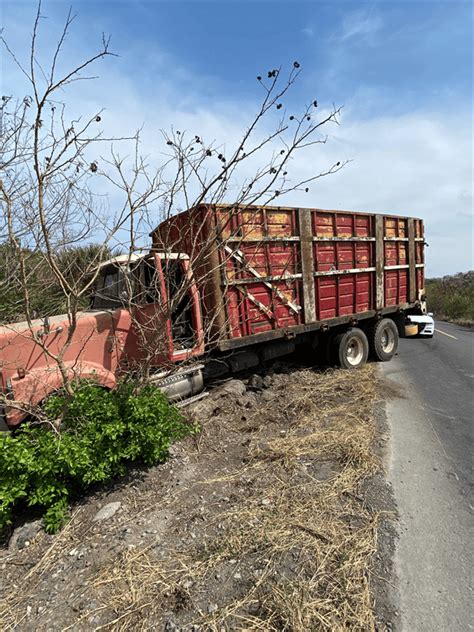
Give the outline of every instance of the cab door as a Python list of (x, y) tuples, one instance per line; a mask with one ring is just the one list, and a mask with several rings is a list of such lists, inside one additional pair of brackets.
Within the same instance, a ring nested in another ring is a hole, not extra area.
[(134, 332), (132, 344), (129, 348), (129, 355), (139, 362), (144, 362), (149, 366), (161, 366), (169, 362), (169, 338), (167, 320), (166, 301), (164, 297), (163, 276), (161, 272), (161, 265), (159, 257), (153, 255), (142, 260), (134, 272), (133, 300), (130, 309)]
[(192, 275), (189, 259), (183, 255), (164, 254), (159, 256), (163, 287), (163, 295), (166, 301), (167, 321), (167, 327), (170, 359), (176, 362), (201, 355), (204, 351), (204, 340), (199, 293)]
[(137, 355), (153, 366), (161, 366), (170, 361), (174, 363), (201, 355), (204, 351), (204, 343), (199, 295), (190, 271), (189, 260), (174, 255), (154, 254), (141, 263), (138, 275), (139, 279), (135, 302), (137, 306), (135, 315)]

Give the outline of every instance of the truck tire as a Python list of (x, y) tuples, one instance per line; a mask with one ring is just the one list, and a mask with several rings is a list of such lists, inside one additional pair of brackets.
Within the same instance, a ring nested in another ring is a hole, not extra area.
[(359, 328), (351, 328), (343, 333), (336, 335), (333, 341), (334, 356), (339, 366), (345, 369), (354, 369), (363, 366), (367, 361), (369, 350), (368, 340), (364, 332)]
[(385, 362), (391, 360), (398, 348), (399, 335), (397, 326), (393, 320), (389, 318), (385, 318), (376, 322), (371, 328), (368, 335), (370, 352), (371, 357), (377, 361)]

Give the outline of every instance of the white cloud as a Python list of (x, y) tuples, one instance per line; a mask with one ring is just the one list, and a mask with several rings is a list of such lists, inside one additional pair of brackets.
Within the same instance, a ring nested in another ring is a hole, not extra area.
[(431, 245), (427, 250), (427, 274), (442, 275), (472, 268), (472, 171), (469, 113), (451, 120), (442, 113), (417, 112), (410, 115), (374, 118), (364, 121), (358, 120), (354, 113), (348, 112), (342, 121), (342, 125), (321, 153), (329, 159), (354, 159), (341, 173), (322, 180), (314, 187), (306, 201), (317, 206), (413, 215), (424, 219), (427, 242)]
[[(427, 274), (437, 276), (472, 268), (472, 170), (469, 113), (449, 119), (443, 112), (421, 112), (400, 116), (382, 116), (362, 121), (350, 109), (342, 117), (341, 126), (328, 128), (329, 137), (326, 146), (317, 145), (297, 155), (289, 169), (295, 180), (303, 180), (339, 161), (352, 160), (341, 172), (321, 179), (311, 184), (309, 193), (292, 193), (284, 200), (284, 204), (410, 215), (424, 218), (427, 242), (431, 245), (427, 250)], [(150, 102), (130, 94), (117, 111), (108, 111), (109, 126), (117, 135), (130, 128), (130, 121), (146, 120), (145, 146), (154, 160), (159, 159), (159, 152), (163, 152), (163, 143), (158, 141), (157, 127), (171, 127), (199, 134), (208, 141), (216, 140), (234, 148), (252, 116), (254, 109), (250, 104), (241, 108), (235, 108), (224, 102), (216, 102), (211, 110), (204, 107), (176, 108), (169, 102)], [(241, 172), (241, 177), (250, 176), (259, 164), (252, 160)]]
[[(310, 185), (310, 193), (293, 193), (283, 200), (285, 204), (420, 216), (425, 220), (426, 236), (430, 246), (427, 250), (427, 273), (432, 276), (472, 269), (472, 183), (471, 124), (468, 109), (454, 113), (419, 110), (410, 114), (361, 118), (356, 109), (348, 106), (343, 113), (341, 127), (328, 130), (330, 136), (326, 146), (316, 145), (295, 158), (289, 171), (295, 179), (302, 180), (340, 160), (353, 160), (341, 172), (321, 179)], [(223, 98), (218, 92), (210, 104), (202, 99), (199, 90), (200, 78), (186, 82), (186, 70), (172, 64), (162, 64), (160, 53), (155, 74), (148, 84), (142, 77), (124, 76), (119, 60), (100, 67), (101, 80), (72, 87), (66, 99), (76, 111), (92, 113), (103, 107), (107, 108), (102, 123), (106, 135), (130, 133), (145, 122), (144, 150), (157, 164), (162, 158), (165, 147), (159, 138), (158, 129), (171, 127), (199, 135), (209, 141), (215, 140), (233, 147), (256, 110), (256, 100), (236, 103)], [(381, 29), (381, 20), (369, 14), (357, 13), (347, 18), (341, 36), (345, 40), (357, 37), (367, 37)], [(18, 74), (10, 68), (5, 73), (5, 82), (19, 86)], [(242, 172), (243, 178), (259, 166), (252, 162)], [(377, 99), (377, 94), (373, 92), (370, 99)]]
[(383, 22), (380, 16), (371, 10), (358, 10), (346, 14), (342, 22), (342, 28), (335, 38), (342, 42), (346, 42), (353, 39), (358, 40), (366, 40), (370, 38), (380, 30), (383, 26)]

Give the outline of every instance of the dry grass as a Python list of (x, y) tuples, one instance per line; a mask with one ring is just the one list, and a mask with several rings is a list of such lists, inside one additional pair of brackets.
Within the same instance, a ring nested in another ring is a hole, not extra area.
[[(373, 413), (376, 394), (374, 367), (353, 373), (340, 371), (317, 374), (301, 370), (292, 378), (277, 376), (283, 390), (278, 401), (278, 410), (270, 425), (265, 423), (268, 407), (254, 411), (251, 419), (245, 419), (245, 428), (253, 427), (245, 468), (227, 475), (228, 482), (237, 480), (246, 487), (229, 508), (214, 514), (194, 545), (158, 555), (153, 547), (123, 553), (91, 581), (91, 588), (101, 599), (110, 618), (103, 628), (116, 630), (149, 629), (163, 620), (163, 613), (172, 611), (181, 616), (181, 623), (196, 624), (210, 630), (289, 630), (297, 632), (312, 630), (374, 630), (374, 624), (368, 570), (376, 545), (377, 516), (366, 507), (359, 495), (360, 483), (378, 467), (372, 451), (374, 430)], [(210, 600), (219, 606), (210, 612), (205, 608)], [(223, 482), (223, 477), (214, 477), (207, 486)]]

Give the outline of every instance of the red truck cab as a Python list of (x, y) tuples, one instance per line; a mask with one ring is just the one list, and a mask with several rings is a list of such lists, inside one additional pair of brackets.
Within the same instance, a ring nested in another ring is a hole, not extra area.
[[(43, 400), (62, 386), (64, 379), (57, 359), (62, 353), (62, 363), (69, 379), (92, 379), (107, 388), (113, 388), (123, 371), (143, 366), (145, 362), (151, 367), (165, 370), (171, 366), (204, 354), (204, 341), (199, 294), (191, 275), (188, 257), (184, 254), (154, 253), (146, 255), (122, 255), (102, 263), (98, 271), (90, 308), (77, 314), (77, 321), (74, 326), (67, 314), (33, 321), (30, 326), (26, 321), (0, 326), (0, 387), (5, 399), (13, 402), (11, 406), (0, 404), (0, 423), (9, 427), (17, 425)], [(174, 294), (185, 288), (184, 295), (176, 300)], [(175, 308), (171, 311), (170, 306), (174, 300)]]

